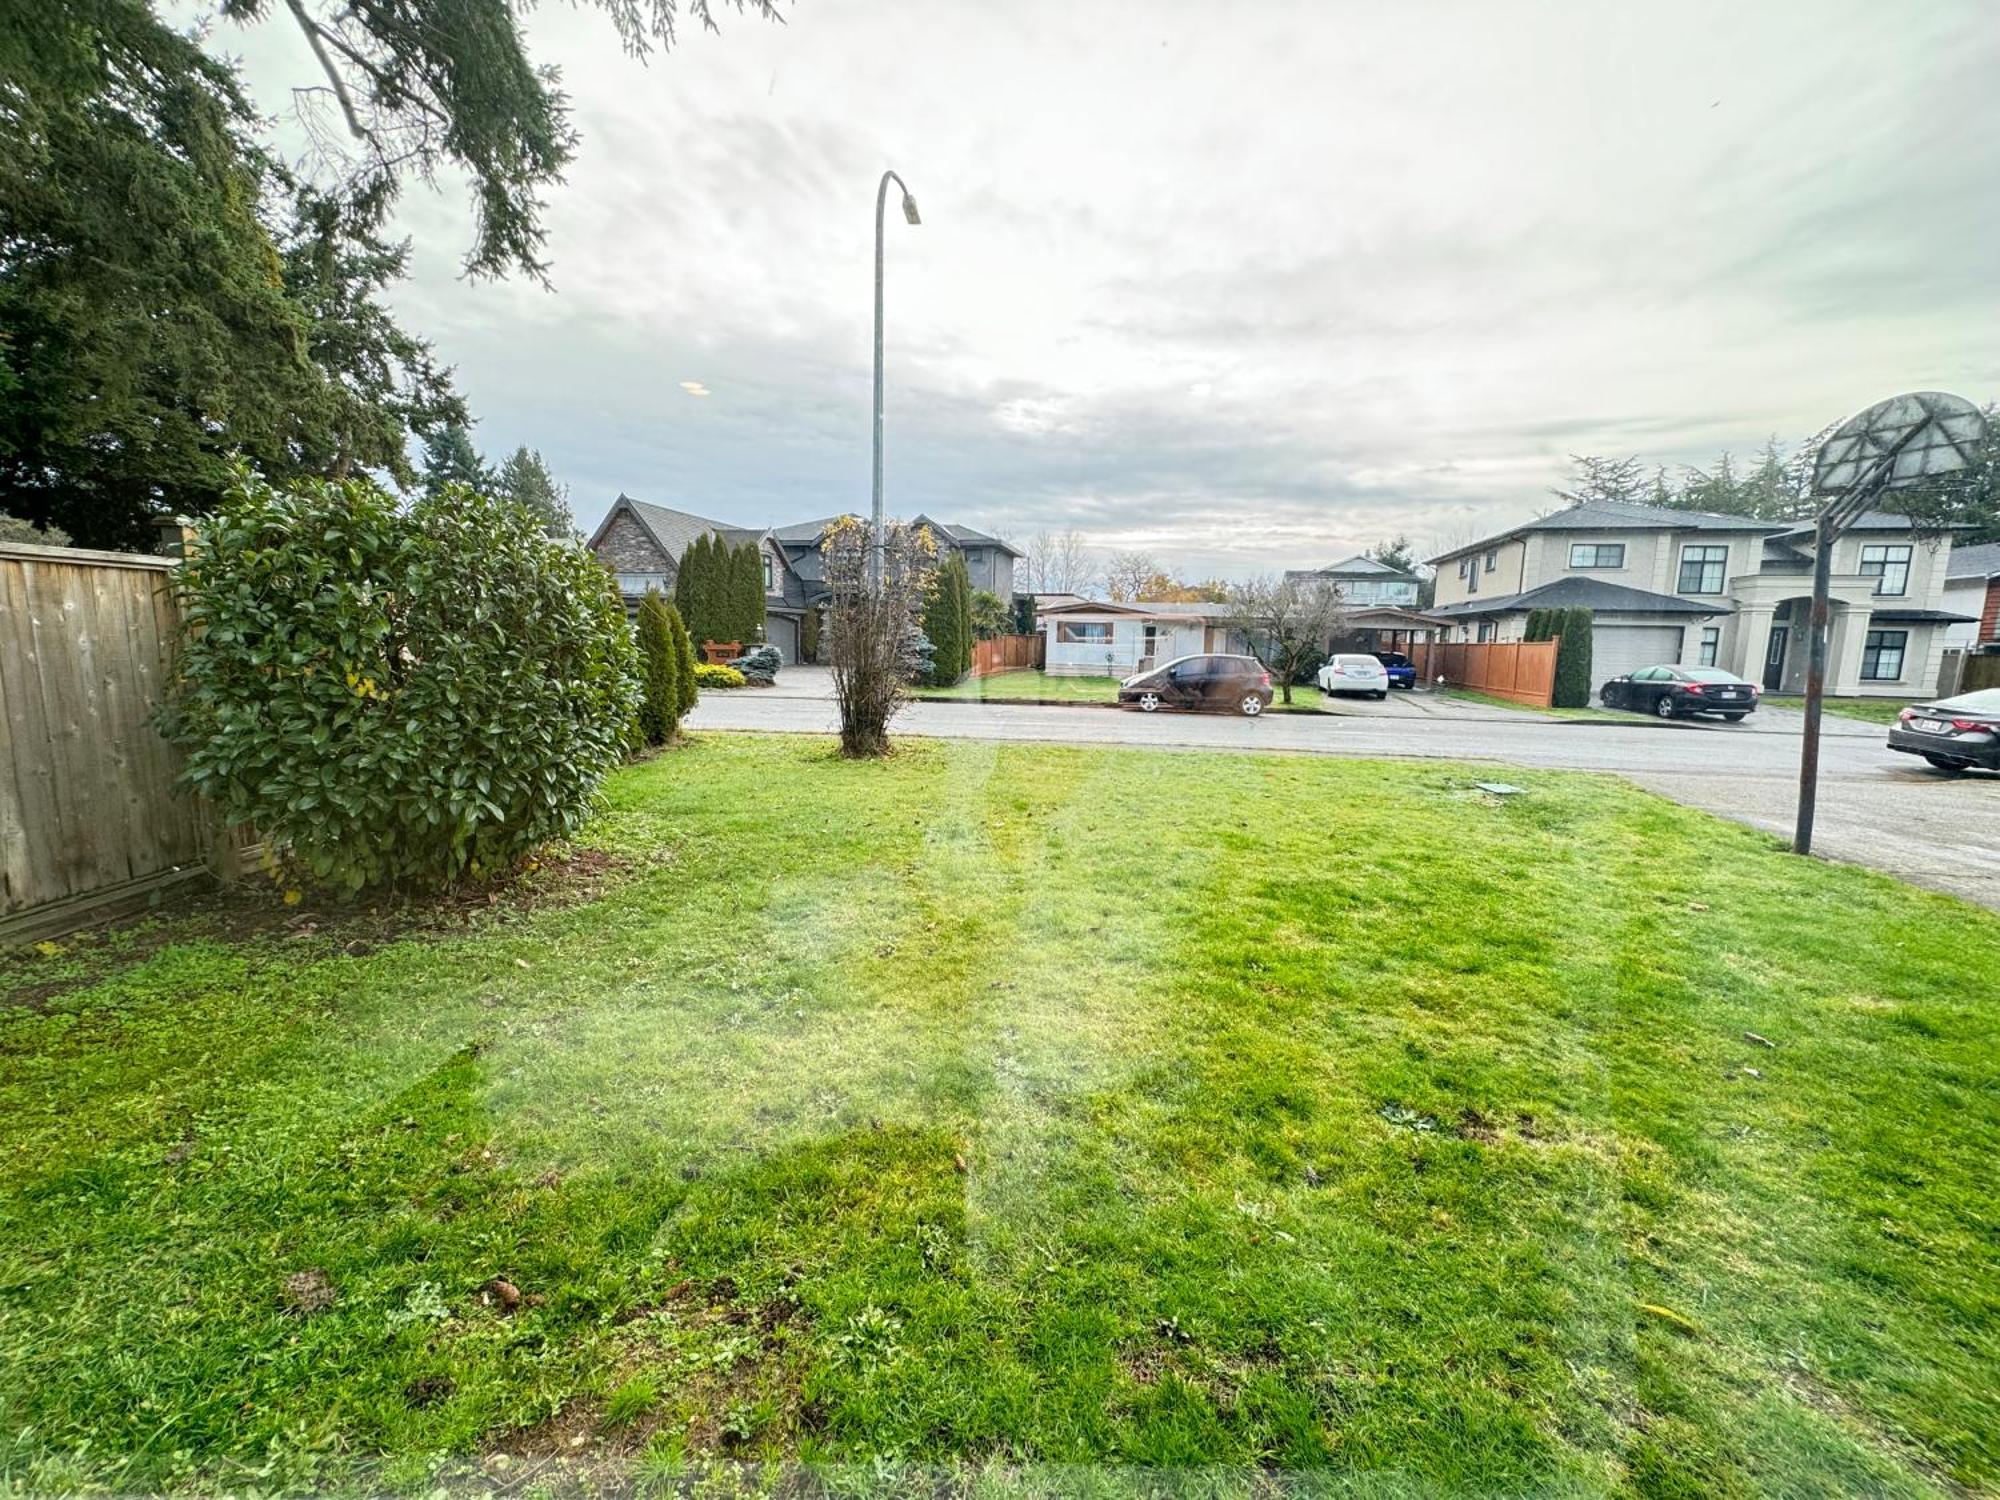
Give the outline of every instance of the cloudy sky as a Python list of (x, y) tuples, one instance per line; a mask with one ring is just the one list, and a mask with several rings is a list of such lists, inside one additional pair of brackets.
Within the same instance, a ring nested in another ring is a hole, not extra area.
[[(457, 368), (488, 453), (539, 446), (590, 525), (619, 492), (748, 525), (867, 505), (873, 189), (885, 165), (908, 178), (925, 222), (889, 225), (887, 485), (893, 512), (926, 511), (1014, 536), (1075, 526), (1101, 551), (1143, 547), (1184, 572), (1238, 574), (1337, 557), (1400, 532), (1428, 544), (1509, 525), (1543, 507), (1571, 452), (1633, 453), (1671, 465), (1799, 437), (1874, 400), (1914, 386), (2000, 397), (2000, 38), (1989, 0), (1851, 3), (1248, 3), (1089, 0), (795, 0), (781, 26), (735, 16), (645, 66), (624, 57), (600, 12), (545, 3), (528, 20), (536, 59), (560, 65), (583, 137), (581, 156), (549, 206), (554, 288), (460, 280), (469, 222), (454, 186), (409, 192), (399, 221), (418, 249), (399, 309)], [(279, 7), (276, 21), (218, 32), (272, 108), (312, 71)]]

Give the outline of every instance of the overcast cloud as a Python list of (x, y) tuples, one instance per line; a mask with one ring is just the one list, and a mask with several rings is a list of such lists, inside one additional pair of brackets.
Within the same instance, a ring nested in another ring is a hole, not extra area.
[[(561, 65), (584, 145), (549, 214), (555, 290), (457, 279), (470, 232), (457, 191), (410, 189), (400, 220), (419, 248), (400, 309), (457, 367), (487, 453), (539, 446), (591, 525), (618, 492), (745, 524), (866, 507), (873, 193), (878, 172), (895, 166), (919, 197), (924, 225), (889, 224), (888, 489), (892, 511), (926, 511), (1014, 536), (1075, 524), (1102, 550), (1138, 545), (1193, 575), (1324, 562), (1403, 531), (1425, 543), (1496, 529), (1541, 509), (1573, 450), (1688, 463), (1801, 436), (1874, 400), (1914, 386), (2000, 396), (2000, 35), (1989, 0), (1895, 4), (1277, 4), (799, 0), (781, 27), (733, 16), (646, 67), (624, 58), (600, 13), (547, 4), (529, 22), (537, 60)], [(270, 107), (312, 70), (284, 20), (219, 32)]]

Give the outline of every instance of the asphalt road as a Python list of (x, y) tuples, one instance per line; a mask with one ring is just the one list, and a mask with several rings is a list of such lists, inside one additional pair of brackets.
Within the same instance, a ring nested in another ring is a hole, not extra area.
[[(1802, 715), (1765, 708), (1740, 725), (1654, 722), (1622, 715), (1577, 722), (1423, 694), (1343, 703), (1337, 713), (1237, 717), (967, 702), (909, 704), (894, 722), (899, 733), (939, 737), (1482, 762), (1618, 773), (1647, 789), (1789, 839), (1793, 827)], [(1827, 857), (1859, 863), (2000, 910), (2000, 776), (1976, 772), (1954, 778), (1886, 748), (1884, 727), (1829, 716), (1823, 745), (1816, 850)], [(770, 690), (704, 694), (688, 724), (692, 728), (831, 734), (838, 724), (824, 670), (793, 668)]]

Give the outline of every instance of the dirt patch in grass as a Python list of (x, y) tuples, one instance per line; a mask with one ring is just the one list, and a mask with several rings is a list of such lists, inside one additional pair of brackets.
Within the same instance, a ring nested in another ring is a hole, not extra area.
[[(510, 876), (463, 884), (437, 894), (384, 896), (366, 904), (310, 894), (288, 905), (280, 889), (252, 876), (227, 887), (188, 885), (165, 897), (159, 906), (52, 940), (0, 948), (0, 1009), (43, 1011), (63, 995), (89, 986), (172, 945), (201, 940), (233, 944), (311, 940), (357, 958), (397, 941), (432, 940), (464, 933), (485, 923), (518, 921), (536, 913), (584, 905), (597, 900), (635, 869), (635, 861), (595, 847), (566, 847), (547, 851)], [(51, 960), (60, 960), (62, 973), (30, 982), (19, 976), (48, 969)], [(648, 863), (671, 862), (671, 850)]]

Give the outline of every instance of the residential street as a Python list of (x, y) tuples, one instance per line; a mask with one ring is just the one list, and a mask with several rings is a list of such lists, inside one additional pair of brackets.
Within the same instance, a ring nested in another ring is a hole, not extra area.
[[(1260, 719), (1070, 707), (924, 702), (911, 703), (895, 721), (898, 732), (940, 737), (1473, 761), (1620, 773), (1642, 787), (1788, 838), (1794, 814), (1801, 716), (1792, 710), (1764, 709), (1743, 725), (1696, 723), (1657, 724), (1641, 719), (1568, 720), (1424, 695), (1344, 703), (1336, 714), (1268, 714)], [(1828, 716), (1823, 747), (1817, 848), (1827, 856), (1860, 863), (2000, 910), (2000, 777), (1975, 773), (1953, 778), (1886, 748), (1882, 726)], [(705, 694), (688, 721), (691, 729), (831, 733), (837, 725), (825, 670), (794, 667), (771, 690)]]

